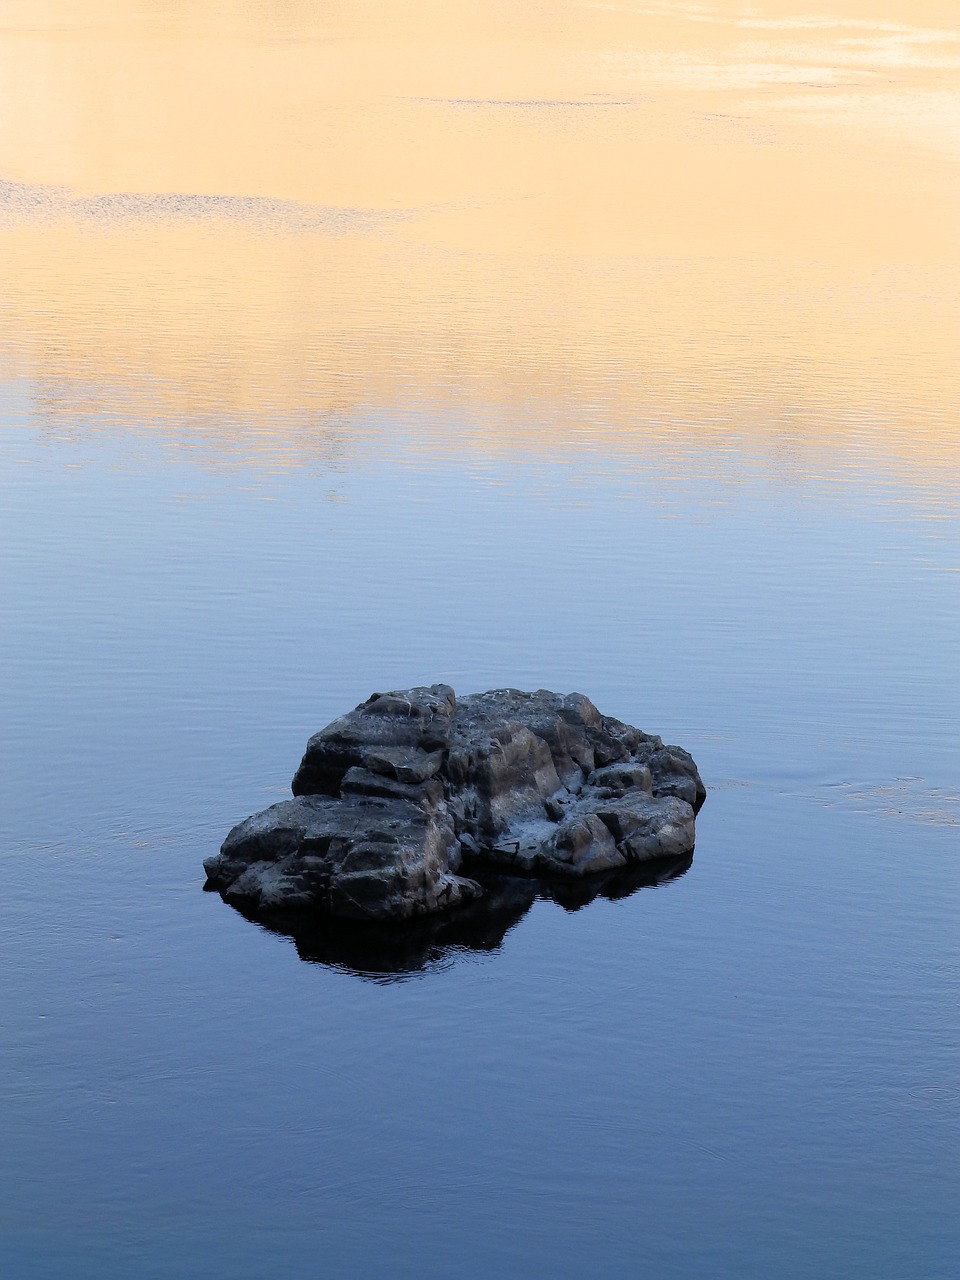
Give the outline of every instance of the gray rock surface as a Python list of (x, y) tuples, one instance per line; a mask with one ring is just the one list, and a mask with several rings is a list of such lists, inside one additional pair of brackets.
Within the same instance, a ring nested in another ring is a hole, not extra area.
[(448, 685), (434, 685), (375, 695), (312, 737), (293, 781), (293, 797), (247, 819), (229, 833), (219, 854), (205, 862), (209, 886), (245, 909), (310, 908), (341, 918), (373, 921), (402, 920), (443, 911), (476, 900), (484, 892), (469, 870), (488, 869), (569, 880), (689, 854), (694, 847), (694, 817), (706, 794), (690, 754), (599, 712), (584, 695), (502, 689), (458, 699)]

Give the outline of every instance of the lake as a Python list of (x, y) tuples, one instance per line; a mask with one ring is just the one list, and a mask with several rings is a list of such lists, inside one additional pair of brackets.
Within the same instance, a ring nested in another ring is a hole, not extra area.
[[(755, 4), (292, 0), (8, 0), (0, 12), (0, 831), (5, 904), (0, 995), (0, 1271), (18, 1280), (322, 1277), (950, 1278), (960, 1251), (960, 137), (960, 22), (955, 4), (926, 0), (755, 0)], [(691, 867), (623, 896), (580, 904), (542, 897), (485, 940), (438, 942), (400, 959), (266, 931), (203, 890), (203, 864), (237, 820), (284, 797), (309, 735), (377, 690), (441, 681), (464, 694), (499, 686), (584, 692), (603, 710), (692, 751), (708, 789)]]

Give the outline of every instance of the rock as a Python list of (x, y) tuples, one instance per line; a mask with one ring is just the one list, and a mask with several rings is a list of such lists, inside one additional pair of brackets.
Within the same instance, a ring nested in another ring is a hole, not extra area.
[(381, 920), (407, 918), (451, 907), (480, 895), (477, 884), (452, 872), (460, 863), (460, 848), (450, 816), (437, 796), (432, 804), (378, 794), (373, 774), (370, 794), (345, 793), (339, 798), (316, 795), (281, 802), (241, 823), (230, 832), (217, 856), (204, 862), (208, 877), (229, 901), (243, 900), (259, 908), (316, 907), (340, 917)]
[(228, 834), (219, 854), (205, 862), (209, 886), (248, 911), (308, 908), (336, 918), (374, 921), (407, 920), (463, 906), (483, 895), (477, 880), (460, 872), (487, 868), (566, 880), (619, 871), (635, 863), (688, 856), (694, 847), (694, 818), (706, 792), (690, 754), (610, 717), (604, 717), (585, 696), (503, 689), (457, 699), (449, 685), (435, 685), (375, 695), (312, 737), (293, 782), (294, 797), (247, 819)]

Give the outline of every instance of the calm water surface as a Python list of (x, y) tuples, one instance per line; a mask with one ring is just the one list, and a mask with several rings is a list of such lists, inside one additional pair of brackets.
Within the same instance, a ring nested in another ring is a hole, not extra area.
[[(307, 3), (8, 0), (0, 12), (0, 658), (4, 918), (0, 1015), (0, 1272), (13, 1278), (510, 1277), (951, 1278), (960, 1255), (960, 680), (960, 28), (955, 4), (898, 0), (689, 4)], [(440, 945), (404, 969), (271, 935), (203, 892), (201, 863), (239, 818), (284, 796), (308, 735), (374, 690), (441, 679), (465, 693), (505, 684), (585, 691), (605, 710), (691, 749), (709, 786), (692, 867), (679, 879), (573, 910), (543, 899), (488, 949)]]

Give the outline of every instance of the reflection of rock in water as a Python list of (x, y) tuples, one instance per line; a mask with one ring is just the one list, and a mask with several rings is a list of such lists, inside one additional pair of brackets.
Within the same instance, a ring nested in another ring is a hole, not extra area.
[(459, 699), (448, 685), (433, 685), (375, 695), (312, 738), (291, 787), (295, 796), (243, 821), (229, 833), (218, 854), (204, 861), (210, 886), (247, 913), (314, 910), (332, 917), (370, 922), (409, 921), (466, 908), (485, 894), (481, 876), (520, 874), (569, 883), (692, 854), (695, 814), (707, 794), (690, 753), (600, 712), (584, 695), (500, 689)]
[(586, 880), (554, 882), (523, 876), (482, 876), (483, 897), (451, 913), (426, 916), (404, 924), (350, 921), (304, 912), (254, 911), (246, 903), (235, 906), (249, 920), (293, 940), (301, 960), (342, 968), (363, 977), (395, 981), (420, 971), (449, 965), (461, 952), (492, 952), (499, 949), (508, 932), (521, 921), (537, 898), (550, 899), (568, 911), (579, 910), (598, 898), (622, 899), (643, 888), (664, 884), (685, 874), (692, 864), (692, 857), (686, 856), (590, 877)]

